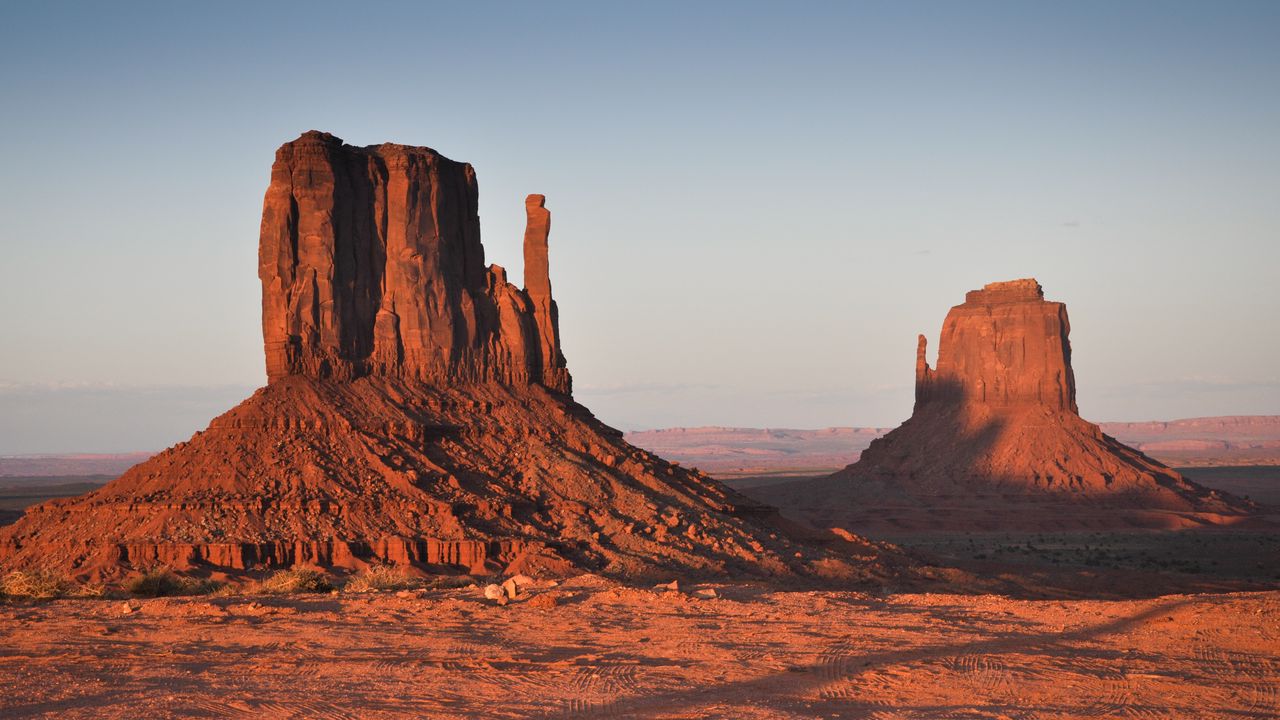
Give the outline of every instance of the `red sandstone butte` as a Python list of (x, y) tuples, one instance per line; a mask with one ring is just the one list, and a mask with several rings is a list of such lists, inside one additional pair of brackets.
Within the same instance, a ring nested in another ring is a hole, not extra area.
[(263, 287), (263, 328), (269, 380), (296, 374), (318, 378), (349, 379), (371, 374), (434, 382), (458, 380), (537, 384), (567, 394), (572, 384), (559, 347), (559, 334), (549, 278), (547, 245), (550, 221), (541, 194), (528, 197), (529, 228), (525, 235), (525, 291), (508, 284), (504, 268), (486, 265), (480, 234), (476, 177), (472, 166), (450, 160), (431, 149), (392, 144), (357, 149), (326, 133), (312, 131), (278, 149), (264, 203), (258, 270)]
[(301, 564), (354, 568), (377, 562), (401, 564), (423, 572), (595, 571), (622, 578), (694, 573), (869, 578), (885, 570), (883, 548), (856, 540), (818, 549), (792, 540), (775, 525), (775, 514), (696, 471), (681, 468), (629, 444), (572, 399), (548, 270), (549, 213), (540, 194), (526, 199), (525, 288), (510, 284), (502, 267), (484, 264), (474, 170), (427, 148), (386, 144), (359, 149), (325, 133), (309, 132), (278, 149), (264, 203), (259, 252), (267, 385), (189, 439), (138, 465), (107, 486), (80, 498), (43, 503), (0, 532), (0, 568), (45, 567), (84, 577), (112, 577), (162, 564), (186, 571), (224, 573)]
[(1047, 301), (1034, 278), (989, 284), (967, 294), (965, 302), (949, 310), (942, 328), (936, 369), (926, 363), (926, 340), (921, 335), (917, 346), (915, 404), (912, 416), (898, 428), (871, 443), (858, 462), (826, 478), (761, 489), (752, 493), (819, 524), (864, 528), (880, 526), (911, 530), (1063, 528), (1078, 526), (1159, 526), (1230, 522), (1253, 512), (1250, 503), (1195, 485), (1175, 471), (1112, 438), (1078, 415), (1067, 311), (1063, 303)]

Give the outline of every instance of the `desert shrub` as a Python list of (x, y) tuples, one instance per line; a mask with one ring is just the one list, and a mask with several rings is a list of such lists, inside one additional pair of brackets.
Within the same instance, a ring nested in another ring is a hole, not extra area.
[(412, 577), (402, 569), (386, 565), (373, 565), (353, 577), (345, 584), (344, 589), (349, 592), (360, 592), (383, 591), (411, 589), (424, 587), (425, 583), (420, 578)]
[(105, 585), (97, 583), (76, 584), (71, 590), (68, 595), (76, 598), (103, 598), (110, 597), (112, 594)]
[(71, 593), (75, 586), (61, 575), (42, 570), (24, 571), (12, 571), (0, 579), (0, 596), (27, 599), (46, 599), (62, 597)]
[(134, 596), (156, 597), (207, 594), (217, 589), (222, 584), (215, 581), (180, 576), (167, 567), (157, 567), (146, 571), (141, 575), (130, 580), (125, 585), (125, 590)]
[(333, 587), (325, 573), (315, 568), (296, 567), (277, 571), (264, 579), (258, 584), (257, 588), (260, 592), (272, 594), (320, 593), (332, 591)]

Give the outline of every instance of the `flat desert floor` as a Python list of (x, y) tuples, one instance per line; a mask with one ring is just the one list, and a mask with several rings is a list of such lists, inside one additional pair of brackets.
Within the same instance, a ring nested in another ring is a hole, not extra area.
[(590, 575), (553, 585), (544, 582), (523, 598), (500, 607), (472, 588), (394, 593), (131, 600), (74, 599), (0, 606), (0, 715), (7, 717), (97, 718), (232, 717), (313, 718), (596, 718), (1276, 718), (1280, 712), (1280, 592), (1177, 595), (1135, 600), (1018, 600), (989, 595), (903, 594), (776, 590), (756, 585), (699, 585), (674, 591), (623, 586)]

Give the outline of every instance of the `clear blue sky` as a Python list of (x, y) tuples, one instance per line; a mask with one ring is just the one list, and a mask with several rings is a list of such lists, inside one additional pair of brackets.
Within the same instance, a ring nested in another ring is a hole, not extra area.
[(1097, 421), (1280, 411), (1280, 2), (1009, 2), (351, 4), (219, 3), (4, 3), (0, 20), (0, 453), (158, 448), (185, 437), (264, 381), (255, 257), (260, 208), (275, 147), (308, 129), (322, 129), (359, 145), (388, 141), (426, 145), (477, 167), (487, 254), (519, 277), (523, 197), (541, 191), (553, 213), (552, 277), (577, 396), (607, 421), (624, 428), (706, 424), (761, 426), (895, 425), (909, 414), (916, 332), (935, 340), (946, 310), (984, 282), (1033, 276), (1070, 309), (1082, 414)]

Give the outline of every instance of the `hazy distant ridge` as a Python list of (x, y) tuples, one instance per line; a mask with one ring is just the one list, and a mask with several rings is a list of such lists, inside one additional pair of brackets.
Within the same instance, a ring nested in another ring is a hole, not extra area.
[[(685, 428), (670, 428), (626, 433), (627, 441), (663, 456), (710, 472), (731, 473), (793, 469), (835, 469), (853, 462), (870, 443), (891, 428), (834, 427), (814, 430), (782, 428), (742, 428), (712, 426)], [(1227, 416), (1158, 421), (1100, 423), (1104, 432), (1170, 465), (1189, 466), (1280, 464), (1280, 415)]]
[[(756, 428), (705, 426), (658, 429), (625, 433), (627, 441), (672, 460), (713, 472), (767, 472), (787, 469), (810, 470), (837, 469), (855, 461), (870, 442), (892, 428), (854, 427), (832, 427), (820, 429)], [(1280, 415), (1207, 417), (1162, 421), (1100, 423), (1103, 431), (1168, 464), (1177, 466), (1280, 465)], [(0, 457), (0, 476), (54, 476), (119, 475), (127, 468), (150, 457), (150, 452), (107, 454), (21, 455)]]

